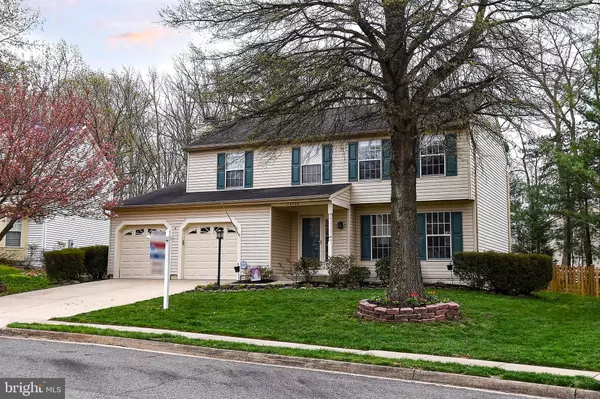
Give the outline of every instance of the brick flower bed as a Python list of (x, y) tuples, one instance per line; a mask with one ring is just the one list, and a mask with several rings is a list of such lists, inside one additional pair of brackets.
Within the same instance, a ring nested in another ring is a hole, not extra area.
[(411, 322), (420, 323), (433, 322), (454, 319), (460, 315), (460, 306), (454, 302), (442, 303), (413, 308), (409, 307), (385, 307), (370, 303), (368, 300), (360, 300), (357, 313), (360, 318), (370, 320), (382, 322)]

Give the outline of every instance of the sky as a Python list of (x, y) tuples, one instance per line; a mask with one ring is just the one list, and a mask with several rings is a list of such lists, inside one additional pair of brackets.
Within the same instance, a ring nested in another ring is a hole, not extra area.
[(93, 69), (119, 69), (123, 66), (132, 67), (143, 71), (153, 66), (162, 71), (170, 71), (172, 57), (187, 50), (189, 42), (200, 36), (187, 30), (177, 31), (162, 25), (157, 10), (165, 6), (177, 4), (177, 0), (26, 0), (25, 4), (30, 8), (39, 10), (44, 24), (41, 29), (32, 33), (32, 37), (47, 42), (57, 42), (62, 39), (79, 47), (85, 62)]

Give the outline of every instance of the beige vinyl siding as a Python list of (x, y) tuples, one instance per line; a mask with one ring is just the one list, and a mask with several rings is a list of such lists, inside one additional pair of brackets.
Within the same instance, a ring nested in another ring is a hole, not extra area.
[[(463, 226), (463, 247), (464, 251), (474, 251), (474, 232), (473, 201), (445, 201), (441, 202), (418, 203), (418, 213), (442, 211), (453, 212), (462, 212)], [(382, 213), (390, 213), (391, 209), (390, 204), (373, 204), (371, 205), (363, 205), (355, 207), (354, 224), (354, 253), (359, 261), (359, 265), (368, 267), (371, 271), (371, 276), (375, 278), (375, 261), (360, 261), (360, 246), (355, 243), (360, 243), (360, 219), (361, 215), (368, 215)], [(441, 261), (421, 261), (423, 277), (426, 281), (432, 282), (452, 280), (452, 273), (446, 269), (449, 261), (443, 260)]]
[(276, 276), (282, 276), (284, 268), (287, 266), (288, 262), (295, 258), (292, 254), (292, 233), (293, 235), (292, 224), (296, 223), (295, 213), (289, 212), (274, 206), (271, 210), (271, 263), (270, 265)]
[[(470, 168), (470, 149), (467, 133), (457, 133), (458, 176), (448, 176), (423, 177), (417, 179), (417, 201), (473, 199)], [(292, 146), (287, 146), (276, 152), (260, 150), (254, 151), (253, 182), (254, 189), (291, 186), (291, 158)], [(210, 150), (189, 152), (188, 179), (188, 192), (195, 192), (212, 191), (216, 190), (216, 174), (217, 154), (226, 150)], [(353, 182), (350, 202), (354, 204), (373, 203), (382, 203), (390, 200), (391, 194), (390, 180), (366, 180)], [(347, 154), (349, 142), (358, 140), (347, 140), (334, 143), (332, 147), (332, 184), (348, 183), (348, 161)], [(372, 139), (380, 139), (383, 137), (375, 137)]]
[(119, 277), (115, 272), (115, 259), (116, 239), (118, 226), (123, 225), (160, 224), (161, 221), (166, 221), (172, 229), (173, 243), (171, 253), (171, 275), (178, 275), (180, 256), (180, 236), (181, 228), (186, 220), (196, 219), (212, 219), (226, 222), (230, 217), (239, 223), (242, 229), (241, 242), (241, 260), (247, 261), (249, 265), (268, 265), (269, 261), (270, 217), (270, 206), (237, 206), (235, 207), (226, 207), (227, 213), (222, 207), (209, 207), (199, 208), (193, 207), (176, 209), (172, 208), (161, 208), (141, 210), (131, 210), (119, 209), (117, 217), (112, 219), (111, 224), (109, 259), (109, 274), (113, 274), (115, 278)]
[(507, 170), (507, 162), (503, 144), (485, 133), (478, 133), (477, 138), (477, 149), (475, 162), (477, 199), (478, 241), (479, 251), (486, 251), (491, 250), (495, 251), (506, 252), (510, 250), (509, 192)]
[[(333, 255), (349, 255), (348, 233), (347, 235), (348, 223), (348, 210), (343, 208), (338, 207), (334, 207), (333, 222)], [(338, 226), (339, 221), (344, 223), (344, 228), (339, 230)]]

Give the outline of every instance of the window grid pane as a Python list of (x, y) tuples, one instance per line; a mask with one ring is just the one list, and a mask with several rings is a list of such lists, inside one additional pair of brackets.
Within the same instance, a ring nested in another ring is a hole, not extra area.
[(321, 183), (321, 165), (320, 164), (316, 165), (302, 165), (302, 184), (308, 184)]
[(21, 231), (8, 231), (5, 237), (5, 246), (8, 247), (21, 247)]
[(371, 233), (372, 259), (374, 260), (390, 256), (391, 248), (391, 214), (378, 214), (376, 215), (371, 215)]
[(434, 212), (426, 214), (427, 255), (427, 259), (451, 259), (451, 221), (450, 212)]
[(423, 137), (421, 144), (421, 176), (434, 175), (445, 175), (445, 135), (432, 135)]
[(359, 180), (372, 179), (379, 179), (381, 175), (381, 160), (372, 160), (370, 161), (359, 161)]
[(226, 174), (226, 187), (228, 188), (243, 187), (243, 170), (234, 170), (232, 171), (227, 171)]

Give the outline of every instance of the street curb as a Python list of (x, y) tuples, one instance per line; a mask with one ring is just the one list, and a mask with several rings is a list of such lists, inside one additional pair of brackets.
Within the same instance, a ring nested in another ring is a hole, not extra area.
[(56, 341), (105, 345), (191, 356), (256, 363), (277, 366), (296, 367), (315, 370), (341, 372), (360, 375), (448, 385), (470, 388), (498, 391), (511, 394), (517, 394), (562, 399), (600, 399), (600, 392), (586, 390), (491, 378), (402, 368), (354, 363), (339, 361), (288, 356), (186, 345), (147, 340), (63, 332), (8, 328), (0, 329), (0, 336), (19, 338), (30, 338)]

